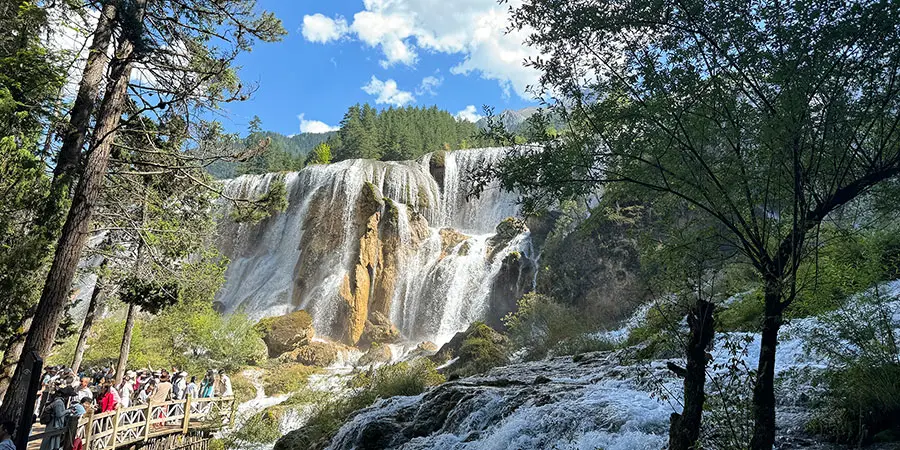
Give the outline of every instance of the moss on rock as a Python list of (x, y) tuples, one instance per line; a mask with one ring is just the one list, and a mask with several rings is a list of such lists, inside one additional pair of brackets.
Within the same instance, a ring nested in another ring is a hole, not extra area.
[(276, 357), (284, 353), (289, 352), (296, 348), (309, 342), (315, 334), (312, 318), (306, 311), (300, 310), (285, 315), (262, 319), (255, 327), (260, 333), (266, 345), (270, 357)]

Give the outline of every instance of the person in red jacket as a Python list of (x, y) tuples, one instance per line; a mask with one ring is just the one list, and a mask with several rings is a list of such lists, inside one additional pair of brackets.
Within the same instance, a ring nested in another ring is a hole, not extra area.
[(105, 412), (115, 410), (117, 403), (114, 392), (111, 389), (111, 385), (109, 381), (105, 381), (102, 388), (100, 397), (101, 399), (100, 404), (101, 408), (101, 412)]

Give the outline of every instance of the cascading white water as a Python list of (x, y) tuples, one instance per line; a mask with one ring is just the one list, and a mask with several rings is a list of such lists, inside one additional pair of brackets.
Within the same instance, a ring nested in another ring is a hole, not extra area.
[[(472, 187), (467, 174), (476, 169), (499, 161), (507, 150), (500, 148), (446, 152), (443, 163), (443, 187), (431, 174), (431, 154), (417, 161), (393, 162), (350, 160), (329, 165), (311, 166), (299, 172), (284, 175), (288, 198), (288, 209), (256, 224), (233, 223), (226, 218), (220, 228), (220, 247), (231, 260), (226, 276), (227, 281), (218, 298), (229, 311), (242, 310), (256, 318), (282, 314), (302, 308), (312, 314), (317, 332), (325, 336), (337, 337), (333, 331), (340, 319), (342, 300), (337, 294), (358, 254), (360, 197), (369, 182), (377, 189), (377, 194), (391, 200), (397, 215), (396, 287), (390, 299), (390, 319), (409, 340), (429, 340), (440, 344), (475, 320), (481, 319), (487, 309), (490, 290), (504, 256), (516, 250), (528, 255), (528, 234), (520, 235), (500, 251), (488, 252), (489, 242), (497, 223), (517, 213), (516, 197), (495, 187), (488, 187), (479, 198), (466, 198)], [(224, 182), (227, 197), (257, 197), (265, 193), (280, 175), (269, 174), (258, 176), (244, 176)], [(454, 228), (472, 237), (450, 249), (442, 249), (440, 228)], [(428, 222), (429, 229), (424, 237), (415, 238), (411, 223), (420, 215)]]

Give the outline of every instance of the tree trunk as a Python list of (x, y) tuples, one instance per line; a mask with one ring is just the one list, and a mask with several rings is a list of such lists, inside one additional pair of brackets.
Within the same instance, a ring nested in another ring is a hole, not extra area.
[(0, 399), (5, 394), (9, 387), (16, 368), (16, 366), (21, 357), (25, 342), (26, 337), (31, 325), (34, 314), (32, 307), (25, 315), (22, 325), (15, 335), (11, 336), (4, 351), (2, 362), (0, 362), (0, 393)]
[(115, 374), (115, 385), (121, 385), (127, 365), (132, 337), (132, 333), (134, 325), (137, 307), (133, 304), (129, 304), (121, 346)]
[(77, 374), (81, 365), (85, 350), (88, 337), (96, 316), (98, 315), (99, 305), (104, 295), (103, 279), (101, 274), (98, 278), (95, 284), (87, 311), (76, 346), (71, 369)]
[[(43, 239), (40, 245), (46, 245), (48, 254), (52, 249), (51, 244), (56, 240), (71, 187), (77, 175), (78, 163), (96, 103), (102, 80), (107, 69), (109, 60), (107, 53), (113, 34), (113, 23), (116, 13), (115, 1), (106, 1), (101, 11), (93, 36), (77, 96), (70, 113), (71, 119), (67, 127), (54, 169), (54, 175), (40, 215), (36, 222)], [(4, 354), (0, 379), (0, 399), (4, 396), (25, 343), (25, 337), (29, 331), (34, 310), (23, 317), (23, 333), (9, 344)], [(32, 265), (31, 272), (39, 272), (45, 260), (41, 257), (24, 264)], [(48, 141), (54, 130), (48, 130)]]
[[(84, 171), (76, 187), (66, 221), (59, 238), (53, 261), (44, 286), (32, 326), (27, 336), (23, 353), (34, 351), (44, 359), (48, 356), (64, 309), (85, 241), (90, 231), (90, 221), (100, 195), (108, 165), (110, 153), (127, 99), (127, 89), (131, 74), (133, 45), (128, 39), (123, 39), (118, 47), (116, 58), (110, 65), (110, 75), (103, 101), (98, 112), (89, 155), (84, 166)], [(27, 376), (21, 367), (17, 367), (11, 383), (13, 389), (8, 390), (0, 407), (0, 420), (18, 420), (23, 413), (27, 391)], [(144, 0), (140, 0), (134, 12), (138, 16), (130, 18), (132, 23), (142, 24)]]
[(708, 362), (707, 349), (714, 338), (714, 304), (698, 298), (688, 315), (689, 335), (686, 350), (686, 368), (684, 372), (684, 406), (682, 414), (673, 413), (670, 418), (669, 443), (669, 450), (691, 450), (698, 449), (697, 442), (700, 435), (703, 408), (705, 401), (705, 393), (706, 367)]
[(781, 290), (777, 280), (766, 280), (765, 287), (765, 315), (761, 335), (761, 345), (756, 378), (753, 393), (753, 402), (752, 411), (754, 419), (754, 425), (750, 448), (754, 450), (768, 450), (774, 447), (776, 429), (775, 424), (776, 415), (774, 386), (775, 376), (775, 360), (778, 334), (782, 321)]
[(66, 128), (61, 147), (54, 168), (54, 174), (46, 203), (42, 212), (40, 225), (44, 228), (44, 236), (49, 245), (57, 235), (71, 186), (76, 177), (79, 161), (90, 124), (90, 120), (94, 112), (103, 78), (109, 64), (108, 50), (112, 39), (117, 2), (108, 0), (103, 5), (93, 36), (76, 99), (70, 113), (71, 118)]

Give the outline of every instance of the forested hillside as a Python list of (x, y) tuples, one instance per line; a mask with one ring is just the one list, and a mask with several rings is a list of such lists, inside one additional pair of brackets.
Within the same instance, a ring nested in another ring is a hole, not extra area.
[[(387, 161), (411, 160), (433, 151), (484, 147), (498, 144), (496, 140), (486, 136), (482, 131), (488, 125), (484, 122), (475, 123), (455, 118), (451, 113), (436, 106), (392, 108), (378, 110), (367, 103), (363, 105), (356, 104), (347, 109), (338, 131), (325, 133), (304, 133), (288, 136), (273, 131), (262, 131), (259, 119), (255, 117), (250, 126), (250, 134), (237, 145), (241, 148), (249, 147), (268, 139), (266, 150), (261, 154), (242, 162), (217, 162), (209, 167), (210, 174), (218, 178), (230, 178), (241, 175), (300, 170), (307, 164), (314, 162), (325, 163), (349, 159), (373, 159)], [(534, 111), (529, 109), (526, 114), (506, 110), (502, 116), (502, 124), (511, 132), (522, 130)], [(325, 160), (320, 157), (310, 157), (313, 149), (326, 142), (331, 156)]]
[(341, 129), (329, 141), (335, 160), (362, 158), (385, 160), (406, 160), (418, 158), (426, 153), (438, 150), (453, 150), (463, 148), (473, 148), (487, 145), (493, 142), (480, 136), (479, 127), (474, 123), (457, 119), (451, 114), (434, 106), (427, 108), (412, 107), (394, 108), (378, 111), (368, 104), (361, 105), (357, 104), (349, 108), (341, 123)]

